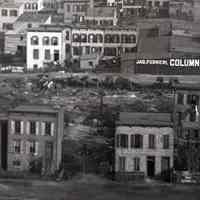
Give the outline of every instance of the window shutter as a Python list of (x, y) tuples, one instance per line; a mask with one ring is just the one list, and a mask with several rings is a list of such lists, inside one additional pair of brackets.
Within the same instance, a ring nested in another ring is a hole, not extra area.
[(51, 136), (54, 136), (54, 132), (55, 124), (53, 123), (51, 123)]
[(14, 153), (14, 141), (13, 141), (9, 143), (9, 151), (8, 149), (9, 153)]
[(30, 142), (28, 140), (26, 143), (26, 154), (29, 154), (30, 152)]
[(36, 122), (36, 135), (39, 135), (39, 122)]
[(22, 135), (24, 132), (24, 122), (22, 120), (20, 123), (20, 129)]
[(45, 123), (43, 122), (41, 123), (42, 129), (42, 134), (44, 137), (45, 133)]
[(30, 135), (30, 123), (31, 122), (27, 121), (26, 126), (26, 131), (27, 135)]
[(35, 154), (37, 157), (39, 150), (39, 142), (35, 142)]
[(11, 134), (14, 134), (15, 132), (15, 121), (11, 120)]

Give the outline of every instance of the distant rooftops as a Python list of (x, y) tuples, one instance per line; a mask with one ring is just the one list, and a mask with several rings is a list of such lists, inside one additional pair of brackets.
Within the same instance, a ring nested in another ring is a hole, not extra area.
[(50, 16), (49, 14), (43, 13), (28, 12), (24, 12), (17, 20), (17, 22), (21, 21), (22, 22), (45, 22)]
[(54, 106), (52, 105), (42, 104), (34, 105), (36, 104), (31, 105), (33, 104), (28, 104), (26, 105), (21, 105), (13, 109), (9, 110), (9, 112), (24, 112), (39, 113), (53, 113), (51, 114), (57, 113), (59, 108), (52, 107)]
[(65, 28), (76, 29), (92, 29), (99, 30), (97, 29), (111, 31), (113, 30), (114, 31), (122, 30), (127, 31), (136, 31), (136, 27), (134, 26), (102, 26), (97, 26), (93, 25), (89, 26), (85, 25), (74, 25), (61, 23), (59, 24), (41, 25), (41, 26), (37, 28), (33, 28), (29, 29), (29, 32), (59, 32), (65, 29)]
[(92, 8), (88, 8), (86, 13), (86, 17), (114, 17), (115, 13), (115, 8), (113, 7), (96, 7)]
[(18, 8), (23, 5), (21, 4), (23, 3), (18, 3), (8, 2), (4, 2), (0, 4), (0, 7), (3, 8)]
[(172, 120), (171, 113), (146, 113), (138, 112), (121, 112), (119, 116), (119, 120), (117, 121), (117, 125), (132, 126), (147, 126), (154, 127), (152, 126), (165, 127), (171, 126), (173, 125)]

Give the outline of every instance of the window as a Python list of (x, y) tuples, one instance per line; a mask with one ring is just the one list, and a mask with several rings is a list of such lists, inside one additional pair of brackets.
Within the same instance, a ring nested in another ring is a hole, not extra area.
[(13, 24), (11, 23), (3, 23), (2, 28), (5, 30), (13, 30)]
[(169, 8), (169, 2), (168, 1), (164, 1), (163, 4), (164, 9), (165, 8)]
[(35, 10), (39, 9), (38, 8), (38, 7), (37, 3), (33, 3), (32, 5), (32, 9)]
[(7, 16), (8, 15), (8, 11), (6, 9), (2, 9), (1, 14), (3, 16)]
[(73, 47), (73, 54), (76, 55), (81, 55), (82, 53), (82, 48), (80, 47)]
[(71, 12), (71, 7), (68, 3), (67, 6), (67, 12)]
[(19, 167), (21, 164), (22, 163), (18, 160), (14, 160), (13, 163), (14, 168), (15, 167)]
[(32, 155), (37, 155), (38, 153), (38, 145), (39, 143), (35, 141), (29, 141), (29, 153), (34, 154)]
[(56, 45), (58, 45), (58, 38), (56, 37), (52, 37), (51, 42), (51, 44), (55, 46)]
[(155, 7), (159, 7), (160, 6), (160, 2), (159, 1), (155, 1)]
[(128, 148), (128, 135), (124, 134), (118, 134), (117, 137), (117, 147), (126, 148)]
[(149, 147), (150, 149), (154, 149), (155, 147), (155, 135), (151, 134), (149, 136)]
[(169, 135), (163, 135), (163, 148), (165, 149), (169, 149)]
[(39, 44), (39, 40), (38, 36), (35, 36), (31, 37), (31, 44), (34, 45), (38, 45)]
[(126, 157), (119, 157), (119, 170), (120, 172), (124, 172), (126, 169)]
[(87, 35), (85, 34), (81, 34), (81, 42), (87, 42)]
[(180, 93), (177, 93), (177, 104), (183, 104), (184, 94)]
[(73, 42), (80, 42), (80, 35), (78, 34), (73, 34)]
[(31, 121), (30, 124), (30, 134), (31, 134), (35, 135), (36, 133), (36, 122), (35, 121)]
[(111, 35), (107, 34), (105, 36), (105, 43), (111, 43)]
[(189, 94), (187, 97), (187, 102), (188, 104), (199, 105), (199, 97), (200, 96), (196, 95)]
[(115, 48), (109, 47), (105, 47), (104, 50), (104, 56), (116, 56), (117, 52), (117, 49)]
[(43, 45), (49, 45), (49, 37), (45, 36), (44, 38), (43, 36)]
[(34, 64), (33, 67), (33, 69), (38, 69), (38, 65), (36, 64)]
[(170, 157), (164, 156), (165, 157), (161, 157), (161, 171), (164, 172), (169, 170), (170, 168)]
[(134, 35), (130, 35), (129, 38), (129, 42), (132, 43), (136, 43), (136, 36)]
[(15, 121), (15, 133), (20, 134), (21, 132), (21, 122), (19, 121)]
[(177, 118), (178, 125), (181, 125), (182, 117), (182, 115), (183, 117), (182, 112), (178, 112), (177, 115), (178, 120)]
[(28, 23), (27, 28), (32, 28), (32, 24), (30, 23)]
[(103, 41), (103, 36), (101, 34), (97, 34), (97, 42), (102, 43)]
[(143, 136), (139, 134), (134, 134), (136, 135), (131, 135), (131, 148), (143, 148)]
[(194, 109), (190, 112), (189, 117), (189, 121), (193, 122), (196, 121), (196, 115), (197, 117), (196, 112)]
[(50, 60), (51, 58), (50, 51), (51, 50), (47, 49), (45, 51), (45, 60)]
[(17, 10), (10, 10), (10, 16), (16, 17), (17, 15)]
[(20, 153), (21, 151), (21, 141), (19, 140), (15, 140), (13, 141), (14, 153)]
[(89, 34), (88, 37), (88, 42), (90, 43), (94, 42), (95, 44), (97, 41), (97, 36), (93, 34)]
[(139, 157), (135, 157), (133, 160), (134, 164), (134, 171), (140, 171), (140, 158)]
[(46, 135), (50, 136), (51, 134), (51, 122), (46, 122), (45, 125), (45, 135)]
[(152, 7), (152, 1), (148, 1), (148, 6), (151, 7)]
[(39, 59), (39, 50), (38, 49), (34, 49), (33, 52), (33, 59)]
[(69, 40), (69, 31), (66, 31), (66, 40)]

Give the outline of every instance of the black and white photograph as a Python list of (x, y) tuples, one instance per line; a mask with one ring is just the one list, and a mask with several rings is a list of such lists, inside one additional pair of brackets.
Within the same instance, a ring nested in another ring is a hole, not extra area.
[(0, 0), (0, 200), (158, 200), (200, 200), (200, 0)]

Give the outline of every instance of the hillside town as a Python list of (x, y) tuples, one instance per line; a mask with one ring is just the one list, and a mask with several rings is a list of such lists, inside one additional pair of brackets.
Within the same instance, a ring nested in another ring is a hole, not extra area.
[(35, 200), (46, 199), (96, 199), (158, 199), (184, 199), (199, 199), (200, 192), (198, 188), (200, 181), (200, 44), (200, 1), (196, 0), (59, 0), (0, 0), (0, 200), (19, 199)]

